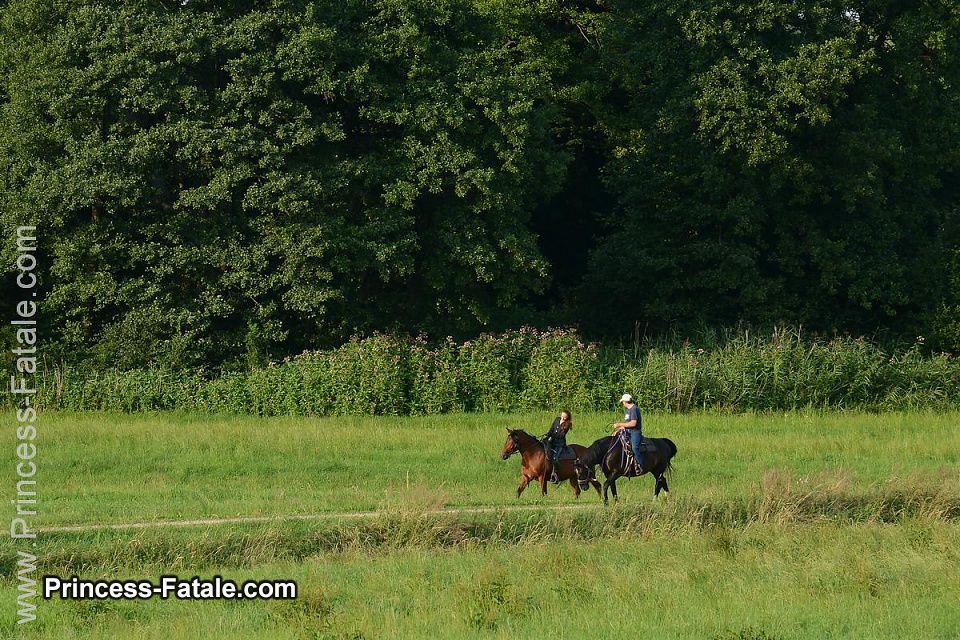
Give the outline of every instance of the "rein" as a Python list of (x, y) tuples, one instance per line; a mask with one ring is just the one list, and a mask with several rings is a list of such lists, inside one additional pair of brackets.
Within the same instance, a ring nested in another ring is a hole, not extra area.
[(621, 452), (620, 461), (621, 467), (625, 467), (627, 460), (626, 449), (627, 443), (625, 431), (621, 431), (611, 442), (611, 444), (604, 457), (610, 453), (616, 447), (618, 443), (621, 445)]

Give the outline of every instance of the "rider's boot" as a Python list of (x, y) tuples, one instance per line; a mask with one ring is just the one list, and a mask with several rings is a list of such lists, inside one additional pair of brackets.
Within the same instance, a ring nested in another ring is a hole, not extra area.
[(560, 480), (559, 479), (558, 472), (557, 455), (551, 455), (551, 468), (552, 466), (551, 480), (553, 483), (558, 484)]
[(638, 476), (643, 473), (643, 467), (642, 456), (635, 454), (634, 465), (635, 474)]

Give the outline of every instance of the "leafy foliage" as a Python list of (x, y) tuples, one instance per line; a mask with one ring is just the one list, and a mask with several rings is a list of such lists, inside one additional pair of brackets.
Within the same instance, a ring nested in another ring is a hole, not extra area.
[(216, 3), (192, 2), (176, 7), (150, 2), (106, 5), (19, 0), (4, 10), (3, 101), (0, 117), (4, 229), (33, 220), (42, 230), (47, 266), (45, 311), (69, 352), (92, 347), (101, 364), (183, 366), (237, 359), (258, 365), (278, 350), (299, 350), (379, 327), (465, 325), (544, 284), (548, 268), (527, 225), (531, 204), (556, 189), (567, 158), (549, 136), (555, 112), (551, 79), (558, 53), (534, 34), (532, 10), (487, 8), (464, 1)]
[[(944, 227), (958, 198), (960, 75), (960, 14), (951, 3), (908, 4), (764, 1), (759, 3), (616, 0), (603, 20), (597, 57), (611, 80), (595, 98), (597, 123), (605, 130), (610, 147), (606, 172), (608, 188), (618, 202), (606, 219), (609, 231), (593, 253), (590, 273), (581, 291), (581, 310), (602, 309), (592, 322), (606, 330), (629, 328), (637, 319), (653, 328), (692, 326), (703, 320), (716, 327), (739, 321), (805, 323), (814, 327), (869, 331), (882, 327), (903, 331), (919, 326), (944, 293)], [(604, 300), (620, 299), (613, 313)]]
[[(943, 349), (956, 349), (957, 288), (949, 281), (960, 230), (960, 13), (953, 2), (927, 3), (645, 0), (506, 2), (491, 0), (277, 0), (273, 2), (11, 0), (0, 7), (0, 219), (7, 239), (19, 224), (37, 224), (40, 240), (43, 332), (51, 358), (106, 368), (253, 370), (284, 357), (382, 331), (463, 337), (525, 324), (577, 323), (592, 336), (621, 336), (639, 324), (654, 334), (698, 326), (785, 323), (899, 338), (930, 334)], [(512, 406), (496, 377), (524, 375), (512, 367), (467, 390), (474, 405), (502, 409)], [(425, 359), (425, 382), (439, 376), (454, 385), (448, 351)], [(461, 364), (470, 368), (483, 358), (481, 339)], [(8, 241), (1, 250), (9, 266), (16, 248)], [(417, 410), (448, 405), (437, 396)]]
[(75, 410), (143, 411), (173, 409), (265, 415), (415, 415), (481, 411), (610, 410), (623, 391), (632, 392), (643, 410), (679, 412), (701, 409), (728, 411), (778, 411), (804, 408), (827, 409), (890, 410), (957, 407), (960, 397), (960, 359), (946, 353), (925, 357), (919, 341), (911, 347), (889, 352), (862, 338), (811, 339), (783, 329), (769, 336), (737, 335), (706, 349), (686, 342), (675, 347), (651, 345), (638, 356), (585, 343), (571, 330), (540, 331), (527, 328), (457, 344), (450, 340), (432, 345), (423, 340), (380, 335), (350, 341), (335, 349), (305, 353), (282, 363), (244, 373), (228, 373), (212, 379), (160, 369), (95, 372), (55, 368), (44, 371), (37, 406)]

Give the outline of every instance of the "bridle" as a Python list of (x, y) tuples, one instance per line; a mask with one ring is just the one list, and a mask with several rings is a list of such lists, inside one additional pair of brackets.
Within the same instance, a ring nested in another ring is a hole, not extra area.
[(576, 476), (576, 482), (581, 490), (589, 488), (592, 477), (593, 479), (593, 474), (589, 467), (585, 464), (579, 456), (574, 461), (574, 465)]
[(514, 432), (509, 433), (509, 437), (513, 444), (513, 450), (506, 455), (503, 459), (505, 460), (510, 458), (515, 454), (520, 452), (520, 445), (518, 439), (518, 437)]

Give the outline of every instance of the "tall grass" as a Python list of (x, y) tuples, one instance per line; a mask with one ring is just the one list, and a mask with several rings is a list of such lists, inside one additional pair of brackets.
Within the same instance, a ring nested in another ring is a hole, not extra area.
[[(268, 523), (232, 523), (200, 527), (159, 527), (134, 530), (103, 530), (72, 532), (44, 532), (36, 548), (45, 570), (63, 573), (120, 572), (131, 567), (156, 566), (175, 571), (187, 571), (210, 566), (246, 567), (282, 560), (300, 560), (322, 553), (385, 553), (396, 549), (454, 550), (503, 545), (549, 544), (558, 541), (625, 540), (690, 535), (740, 534), (758, 526), (829, 525), (842, 526), (895, 524), (917, 529), (960, 527), (960, 484), (955, 477), (945, 477), (942, 485), (927, 477), (906, 478), (893, 477), (882, 483), (853, 487), (843, 474), (827, 473), (811, 479), (799, 479), (782, 470), (767, 470), (760, 488), (741, 500), (706, 501), (690, 496), (667, 497), (656, 503), (615, 504), (606, 508), (592, 501), (566, 510), (537, 509), (523, 510), (458, 511), (445, 508), (433, 491), (420, 486), (389, 499), (368, 517), (304, 521), (295, 519)], [(0, 557), (0, 575), (13, 575), (16, 570), (16, 553), (3, 553)], [(1, 549), (13, 545), (0, 542)]]
[(764, 336), (743, 332), (718, 339), (617, 349), (585, 344), (573, 330), (538, 331), (527, 328), (499, 335), (485, 335), (461, 344), (380, 335), (353, 340), (334, 350), (309, 352), (265, 368), (208, 379), (199, 373), (152, 370), (86, 372), (68, 367), (48, 367), (41, 376), (37, 405), (53, 409), (131, 411), (181, 409), (261, 415), (419, 415), (469, 411), (512, 411), (567, 406), (580, 410), (609, 410), (623, 391), (633, 393), (644, 410), (682, 412), (698, 409), (729, 411), (778, 411), (805, 408), (855, 409), (873, 411), (960, 407), (960, 359), (946, 353), (924, 353), (921, 340), (912, 346), (889, 350), (863, 337), (807, 338), (798, 330), (780, 329)]
[[(652, 502), (650, 478), (621, 482), (619, 503), (604, 507), (592, 492), (575, 503), (568, 486), (550, 487), (548, 497), (515, 496), (519, 461), (498, 458), (506, 424), (534, 430), (548, 426), (552, 413), (446, 415), (433, 417), (256, 418), (247, 416), (75, 414), (50, 412), (41, 416), (44, 462), (42, 527), (81, 523), (134, 522), (216, 516), (305, 514), (363, 509), (374, 515), (211, 525), (113, 530), (42, 531), (30, 549), (38, 557), (38, 574), (137, 580), (167, 574), (297, 580), (301, 592), (294, 602), (88, 601), (43, 600), (37, 623), (14, 631), (17, 584), (14, 540), (0, 540), (0, 637), (51, 638), (463, 638), (539, 638), (549, 629), (559, 637), (637, 637), (638, 629), (662, 637), (691, 639), (955, 638), (958, 634), (960, 499), (958, 413), (935, 413), (645, 414), (651, 432), (673, 437), (679, 448), (670, 494)], [(576, 441), (586, 442), (606, 432), (611, 414), (577, 414)], [(454, 506), (484, 505), (497, 510), (450, 512)]]
[[(299, 587), (297, 600), (232, 602), (147, 601), (42, 602), (39, 623), (17, 631), (17, 637), (42, 638), (427, 638), (542, 638), (546, 628), (559, 637), (636, 637), (638, 628), (653, 631), (660, 637), (714, 640), (785, 640), (835, 637), (880, 638), (955, 638), (960, 622), (956, 607), (960, 570), (955, 544), (957, 524), (927, 519), (903, 519), (900, 526), (829, 521), (686, 524), (669, 510), (646, 516), (611, 509), (586, 517), (552, 516), (537, 518), (494, 516), (475, 524), (393, 514), (375, 523), (329, 529), (303, 526), (184, 533), (157, 532), (48, 541), (37, 552), (46, 573), (95, 579), (142, 578), (174, 572), (185, 578), (218, 575), (241, 582), (247, 579), (295, 579)], [(16, 585), (13, 579), (0, 579), (0, 616), (12, 621)]]
[[(39, 526), (245, 516), (295, 515), (380, 510), (392, 512), (394, 503), (409, 511), (415, 490), (427, 506), (480, 507), (575, 503), (570, 485), (549, 486), (545, 499), (533, 487), (516, 499), (520, 463), (516, 455), (505, 462), (499, 455), (509, 426), (540, 435), (556, 414), (545, 412), (514, 414), (462, 414), (422, 417), (292, 417), (208, 416), (201, 414), (79, 414), (47, 412), (39, 420), (45, 467), (44, 502), (52, 506), (38, 514)], [(957, 475), (943, 472), (960, 466), (960, 412), (875, 414), (802, 412), (785, 414), (644, 414), (648, 435), (670, 437), (678, 447), (671, 487), (674, 500), (691, 500), (696, 509), (720, 510), (741, 521), (750, 513), (782, 513), (786, 510), (770, 503), (774, 498), (805, 517), (831, 512), (854, 520), (893, 520), (898, 512), (916, 514), (960, 504)], [(570, 442), (587, 444), (607, 434), (615, 413), (577, 413)], [(619, 483), (622, 504), (647, 503), (652, 496), (653, 479), (646, 477)], [(0, 433), (0, 447), (16, 448), (15, 429)], [(578, 503), (593, 506), (601, 501), (591, 490)]]

